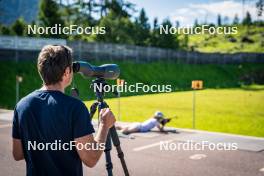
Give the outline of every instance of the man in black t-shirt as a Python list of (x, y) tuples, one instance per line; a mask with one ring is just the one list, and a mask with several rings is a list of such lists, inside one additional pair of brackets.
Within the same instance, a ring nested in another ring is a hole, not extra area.
[(72, 53), (71, 49), (65, 46), (47, 45), (40, 52), (37, 65), (40, 76), (43, 81), (43, 87), (31, 93), (19, 101), (15, 108), (14, 113), (12, 133), (13, 141), (13, 155), (15, 160), (21, 160), (25, 158), (28, 176), (42, 176), (46, 175), (53, 176), (65, 176), (70, 175), (79, 176), (83, 175), (82, 166), (82, 162), (89, 167), (93, 167), (98, 161), (103, 151), (107, 135), (109, 129), (115, 122), (115, 117), (109, 109), (103, 109), (100, 113), (100, 121), (97, 135), (93, 137), (94, 130), (90, 120), (89, 113), (84, 103), (77, 99), (64, 94), (64, 89), (71, 84), (73, 74), (72, 67)]

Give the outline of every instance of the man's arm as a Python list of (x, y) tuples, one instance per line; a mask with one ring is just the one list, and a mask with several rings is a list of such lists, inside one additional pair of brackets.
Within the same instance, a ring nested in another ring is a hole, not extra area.
[[(78, 144), (83, 146), (88, 143), (90, 144), (90, 146), (100, 146), (100, 143), (105, 143), (109, 129), (110, 128), (112, 127), (115, 122), (115, 118), (112, 112), (107, 108), (108, 109), (105, 109), (101, 110), (100, 115), (100, 123), (99, 125), (97, 134), (95, 138), (94, 139), (93, 135), (88, 135), (74, 139), (75, 141), (75, 145), (77, 146)], [(103, 150), (99, 147), (94, 147), (97, 149), (95, 150), (87, 150), (84, 148), (83, 148), (80, 150), (76, 147), (78, 153), (80, 158), (86, 166), (90, 167), (94, 167), (99, 160), (101, 155), (103, 152)]]
[(13, 138), (12, 146), (12, 150), (13, 156), (16, 161), (22, 160), (24, 159), (24, 155), (21, 141), (22, 140), (18, 139)]
[(158, 129), (162, 132), (164, 132), (164, 126), (162, 124), (158, 123), (157, 126)]
[(12, 131), (12, 150), (13, 158), (17, 161), (24, 159), (24, 155), (22, 146), (22, 142), (21, 142), (19, 129), (18, 114), (16, 108), (14, 110), (13, 122)]

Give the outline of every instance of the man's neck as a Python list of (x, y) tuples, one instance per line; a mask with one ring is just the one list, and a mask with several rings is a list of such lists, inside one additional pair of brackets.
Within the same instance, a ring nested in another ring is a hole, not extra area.
[(45, 85), (45, 83), (41, 89), (42, 90), (53, 90), (62, 91), (60, 92), (64, 93), (64, 87), (63, 87), (59, 84), (49, 85)]

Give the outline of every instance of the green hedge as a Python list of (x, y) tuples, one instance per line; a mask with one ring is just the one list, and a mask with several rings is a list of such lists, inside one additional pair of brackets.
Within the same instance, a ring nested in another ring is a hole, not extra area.
[[(190, 90), (192, 80), (197, 79), (205, 80), (204, 81), (205, 88), (228, 88), (241, 87), (244, 83), (242, 78), (250, 76), (253, 73), (260, 70), (264, 70), (264, 64), (251, 64), (229, 65), (197, 65), (179, 64), (172, 62), (156, 62), (140, 64), (127, 62), (120, 62), (119, 65), (121, 69), (121, 73), (120, 78), (125, 79), (128, 84), (139, 82), (146, 84), (171, 84), (173, 88), (173, 91), (179, 91)], [(23, 76), (23, 81), (20, 85), (20, 97), (22, 97), (34, 90), (40, 88), (42, 83), (39, 77), (35, 63), (27, 61), (22, 62), (0, 61), (0, 84), (1, 82), (0, 90), (1, 94), (0, 97), (0, 107), (5, 108), (13, 108), (15, 105), (15, 92), (16, 74)], [(83, 79), (82, 75), (77, 74), (74, 79), (75, 84), (80, 92), (80, 96), (82, 100), (90, 100), (94, 99), (94, 95), (90, 87), (91, 79)], [(123, 93), (122, 96), (126, 96), (144, 94), (144, 92), (137, 93)], [(112, 97), (115, 95), (106, 94), (106, 97)], [(115, 84), (115, 81), (107, 81), (111, 84)], [(254, 83), (254, 78), (250, 79), (251, 83)], [(70, 88), (68, 88), (65, 93), (69, 93)], [(91, 64), (98, 65), (103, 63), (93, 63)]]

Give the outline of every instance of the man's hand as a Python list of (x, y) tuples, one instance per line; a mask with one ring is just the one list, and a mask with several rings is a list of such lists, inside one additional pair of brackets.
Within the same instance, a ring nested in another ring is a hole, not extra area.
[(115, 117), (112, 112), (109, 108), (104, 108), (106, 109), (102, 109), (100, 112), (100, 120), (99, 118), (100, 123), (103, 127), (110, 128), (113, 126), (116, 120)]
[[(75, 139), (76, 143), (77, 146), (79, 144), (77, 143), (82, 143), (84, 145), (87, 143), (93, 143), (98, 145), (101, 143), (105, 143), (109, 129), (110, 128), (114, 125), (115, 121), (116, 121), (114, 116), (112, 112), (111, 112), (109, 108), (105, 108), (107, 109), (102, 109), (100, 112), (100, 120), (99, 118), (100, 123), (96, 137), (94, 139), (93, 135), (88, 135), (78, 138)], [(94, 167), (95, 165), (98, 161), (100, 157), (103, 152), (103, 150), (87, 150), (84, 148), (81, 150), (77, 150), (79, 156), (84, 163), (85, 164), (89, 167)]]

